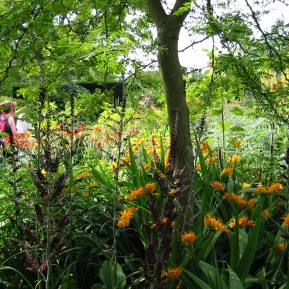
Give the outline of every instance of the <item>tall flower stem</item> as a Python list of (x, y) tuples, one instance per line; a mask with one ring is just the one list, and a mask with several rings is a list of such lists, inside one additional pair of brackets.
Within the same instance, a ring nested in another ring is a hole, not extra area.
[(122, 95), (121, 107), (119, 125), (118, 130), (117, 151), (117, 162), (115, 170), (115, 188), (114, 205), (114, 209), (113, 236), (113, 249), (114, 251), (113, 256), (114, 262), (116, 265), (117, 261), (117, 230), (116, 225), (118, 204), (119, 186), (119, 173), (121, 157), (121, 153), (123, 140), (124, 120), (126, 107), (126, 98), (125, 83), (124, 72), (122, 72), (122, 84), (123, 88)]

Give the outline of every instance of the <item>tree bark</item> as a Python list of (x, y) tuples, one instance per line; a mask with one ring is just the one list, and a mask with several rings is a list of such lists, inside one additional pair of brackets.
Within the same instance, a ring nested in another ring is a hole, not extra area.
[(186, 3), (191, 2), (187, 0), (176, 0), (173, 8), (170, 14), (166, 14), (163, 8), (160, 0), (146, 0), (149, 11), (157, 27), (158, 51), (158, 61), (160, 70), (163, 78), (165, 89), (168, 114), (171, 137), (174, 137), (176, 141), (175, 154), (175, 161), (174, 165), (175, 173), (180, 181), (182, 193), (179, 199), (179, 204), (181, 208), (185, 212), (182, 224), (187, 226), (193, 217), (194, 198), (193, 197), (193, 168), (194, 164), (189, 119), (189, 111), (186, 102), (186, 94), (184, 81), (178, 55), (178, 44), (180, 31), (184, 21), (189, 11), (184, 12), (180, 15), (174, 15), (175, 12)]

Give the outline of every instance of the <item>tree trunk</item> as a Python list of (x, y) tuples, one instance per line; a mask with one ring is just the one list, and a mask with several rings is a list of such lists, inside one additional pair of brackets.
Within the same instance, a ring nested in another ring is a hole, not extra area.
[(194, 164), (189, 119), (189, 111), (186, 102), (186, 94), (184, 81), (178, 55), (178, 46), (179, 34), (183, 23), (189, 11), (187, 11), (177, 16), (173, 13), (186, 3), (191, 2), (187, 0), (176, 0), (175, 5), (170, 14), (166, 14), (163, 8), (160, 0), (146, 0), (149, 11), (153, 18), (157, 28), (158, 48), (158, 60), (160, 69), (163, 79), (165, 88), (171, 137), (176, 138), (176, 145), (174, 169), (180, 181), (182, 192), (179, 201), (181, 208), (185, 212), (184, 216), (183, 225), (189, 225), (189, 221), (193, 218), (193, 207), (194, 207), (192, 194), (193, 190), (193, 169)]

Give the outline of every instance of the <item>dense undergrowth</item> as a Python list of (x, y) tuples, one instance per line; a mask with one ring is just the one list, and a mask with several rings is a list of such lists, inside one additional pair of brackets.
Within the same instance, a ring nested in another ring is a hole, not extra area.
[(138, 114), (123, 107), (110, 116), (104, 113), (96, 124), (77, 123), (73, 115), (60, 121), (56, 118), (39, 118), (29, 133), (24, 134), (6, 148), (18, 151), (1, 165), (0, 264), (0, 288), (71, 288), (86, 289), (95, 288), (223, 288), (287, 288), (288, 264), (288, 176), (289, 154), (286, 145), (285, 129), (266, 118), (249, 115), (239, 107), (238, 114), (231, 112), (240, 102), (226, 105), (226, 112), (208, 114), (202, 134), (192, 125), (193, 144), (195, 149), (194, 186), (193, 194), (196, 204), (193, 228), (183, 228), (179, 226), (179, 217), (183, 212), (177, 201), (181, 193), (177, 175), (172, 164), (175, 145), (168, 134), (167, 125), (158, 108), (153, 107), (145, 108)]

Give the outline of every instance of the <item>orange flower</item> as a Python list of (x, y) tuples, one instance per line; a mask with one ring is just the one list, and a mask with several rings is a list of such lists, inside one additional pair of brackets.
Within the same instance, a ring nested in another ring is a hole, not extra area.
[(139, 138), (139, 143), (142, 144), (144, 144), (146, 141), (146, 139), (142, 138), (140, 140)]
[(215, 189), (219, 191), (224, 191), (225, 189), (224, 185), (221, 183), (217, 181), (216, 181), (212, 183), (212, 185), (214, 188)]
[(210, 147), (206, 141), (202, 141), (201, 144), (201, 149), (204, 154), (205, 154), (209, 153), (210, 149)]
[(129, 196), (126, 197), (126, 201), (131, 201), (136, 200), (140, 197), (144, 195), (145, 191), (146, 190), (142, 187), (138, 189), (131, 192)]
[(247, 203), (246, 200), (245, 200), (239, 196), (233, 193), (231, 195), (232, 200), (236, 203), (240, 205), (242, 207), (246, 206)]
[(184, 243), (191, 243), (191, 244), (195, 242), (197, 236), (194, 232), (190, 231), (186, 233), (183, 233), (181, 237), (181, 242)]
[(130, 156), (128, 156), (130, 155), (126, 156), (123, 158), (123, 162), (127, 163), (130, 162)]
[(215, 157), (210, 157), (207, 161), (208, 164), (215, 164), (216, 162), (216, 161)]
[(31, 135), (30, 134), (29, 132), (21, 132), (18, 136), (22, 137), (23, 138), (27, 138)]
[(89, 187), (97, 187), (98, 185), (98, 183), (94, 181), (95, 182), (91, 182), (89, 185)]
[(145, 166), (144, 164), (144, 169), (147, 170), (151, 167), (150, 164), (146, 164)]
[(249, 220), (247, 216), (243, 216), (239, 218), (239, 226), (254, 226), (255, 224), (253, 220)]
[(274, 206), (276, 210), (280, 210), (283, 209), (283, 205), (280, 203), (276, 203), (278, 204), (274, 204), (276, 205)]
[(258, 193), (265, 193), (266, 192), (266, 188), (264, 186), (260, 185), (258, 185), (256, 190), (257, 190)]
[(132, 152), (135, 153), (138, 149), (138, 147), (137, 146), (133, 146), (132, 148)]
[(222, 198), (223, 199), (227, 199), (231, 198), (231, 193), (227, 193), (223, 195)]
[(284, 251), (285, 247), (285, 243), (283, 242), (278, 244), (277, 243), (277, 247), (282, 251)]
[(153, 192), (157, 189), (156, 188), (154, 183), (147, 183), (145, 186), (146, 189), (152, 192)]
[(275, 184), (271, 184), (269, 187), (267, 192), (269, 193), (273, 193), (282, 191), (283, 189), (283, 185), (280, 183), (273, 183)]
[(250, 185), (247, 183), (243, 183), (242, 186), (244, 189), (247, 188), (249, 188)]
[(247, 206), (249, 209), (253, 209), (253, 208), (255, 204), (255, 200), (253, 198), (251, 199), (247, 202)]
[(231, 168), (227, 168), (223, 170), (222, 174), (229, 176), (232, 175), (233, 171), (233, 168), (229, 167)]
[[(247, 216), (243, 216), (239, 218), (239, 222), (238, 222), (240, 227), (249, 226), (255, 226), (255, 224), (253, 220), (249, 220)], [(234, 218), (230, 220), (230, 224), (228, 225), (232, 228), (235, 227), (235, 222), (236, 222), (235, 218)]]
[(264, 210), (263, 210), (262, 214), (263, 218), (269, 218), (270, 216), (270, 214), (268, 210), (266, 209)]
[(152, 148), (147, 151), (148, 155), (152, 155), (154, 152), (154, 150)]
[(216, 219), (215, 217), (211, 217), (210, 213), (209, 213), (205, 216), (204, 220), (204, 224), (205, 226), (208, 225), (214, 229), (215, 230), (220, 232), (224, 232), (226, 233), (231, 231), (226, 228), (226, 227), (221, 221)]
[(161, 224), (167, 224), (168, 222), (168, 218), (163, 218), (161, 222), (163, 223)]
[(168, 194), (172, 196), (176, 193), (176, 190), (175, 189), (171, 189)]
[(236, 203), (240, 206), (243, 207), (247, 205), (247, 204), (246, 200), (233, 193), (229, 194), (228, 192), (226, 195), (225, 193), (222, 197), (223, 200), (227, 199), (231, 199), (230, 198)]
[(182, 269), (179, 267), (175, 268), (171, 268), (167, 270), (169, 271), (164, 272), (161, 276), (162, 282), (167, 282), (172, 279), (176, 279), (179, 278), (182, 272)]
[(239, 156), (235, 154), (233, 155), (231, 155), (233, 156), (229, 158), (228, 161), (231, 163), (239, 162), (240, 160)]
[(79, 175), (78, 176), (79, 179), (82, 179), (89, 176), (93, 176), (92, 175), (90, 172), (84, 171), (86, 172), (83, 172)]
[(201, 165), (199, 163), (196, 167), (196, 171), (201, 171)]
[(234, 143), (237, 148), (239, 148), (241, 145), (241, 141), (240, 140), (236, 140)]
[(235, 226), (235, 219), (234, 218), (230, 220), (229, 226), (230, 228), (234, 228)]
[(282, 216), (283, 221), (284, 219), (283, 226), (288, 227), (289, 227), (289, 213), (283, 217)]
[(118, 220), (117, 226), (121, 228), (124, 228), (128, 226), (133, 215), (133, 214), (139, 209), (133, 206), (131, 207), (126, 209), (121, 212), (119, 222)]

